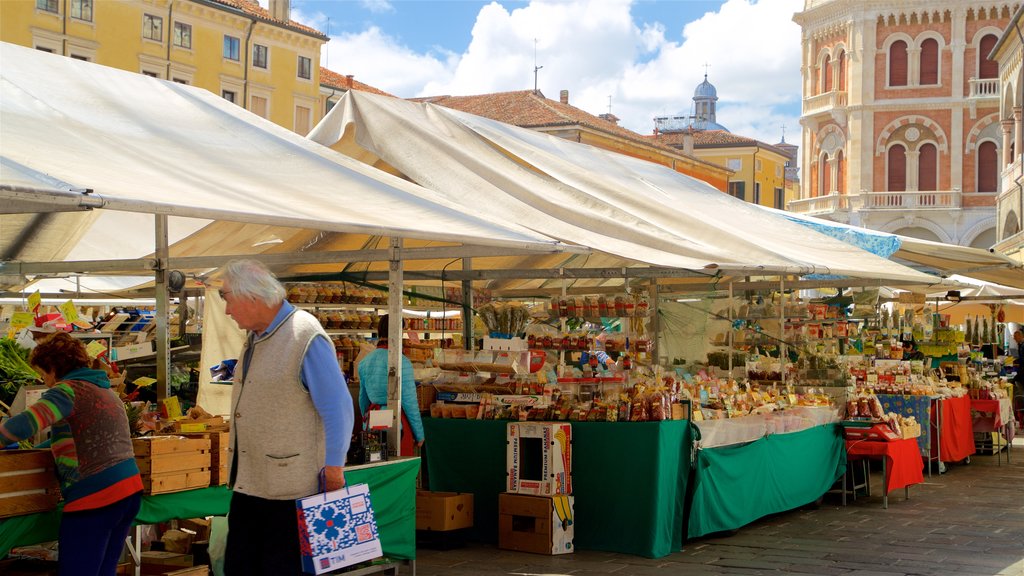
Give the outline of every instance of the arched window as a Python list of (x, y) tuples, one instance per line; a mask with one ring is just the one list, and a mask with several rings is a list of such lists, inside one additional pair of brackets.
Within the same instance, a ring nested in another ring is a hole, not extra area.
[(833, 89), (832, 68), (830, 56), (826, 55), (822, 67), (822, 80), (823, 92), (826, 93), (831, 92)]
[(933, 191), (937, 190), (937, 150), (934, 144), (926, 143), (919, 148), (918, 163), (918, 190), (923, 191)]
[(838, 194), (845, 194), (845, 175), (846, 165), (842, 150), (838, 150), (836, 153), (837, 177), (835, 188)]
[(906, 191), (906, 150), (903, 145), (897, 144), (889, 148), (887, 155), (887, 191), (894, 192), (901, 192)]
[(907, 43), (901, 40), (897, 40), (891, 45), (889, 51), (889, 86), (906, 86), (908, 74), (908, 62)]
[(823, 153), (820, 158), (818, 171), (819, 175), (819, 195), (822, 196), (830, 194), (831, 190), (831, 175), (827, 156)]
[(838, 91), (846, 91), (846, 57), (844, 51), (840, 51), (837, 57), (838, 79)]
[(987, 193), (997, 192), (998, 180), (998, 152), (996, 144), (991, 141), (984, 141), (978, 145), (977, 152), (978, 186), (978, 192)]
[(938, 43), (935, 39), (929, 38), (923, 41), (921, 45), (920, 58), (920, 85), (935, 85), (939, 84), (939, 47)]
[(978, 68), (978, 78), (998, 78), (998, 63), (994, 60), (988, 58), (998, 40), (997, 36), (993, 34), (988, 34), (980, 40), (978, 54), (979, 59)]

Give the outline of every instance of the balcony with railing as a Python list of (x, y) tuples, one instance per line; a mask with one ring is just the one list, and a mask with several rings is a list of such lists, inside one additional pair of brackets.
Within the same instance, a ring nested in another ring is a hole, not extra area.
[(846, 91), (841, 91), (835, 90), (833, 91), (809, 97), (803, 100), (803, 114), (808, 115), (827, 112), (837, 108), (845, 109), (847, 105), (848, 96)]
[(983, 79), (969, 78), (969, 98), (974, 99), (998, 99), (999, 93), (999, 78), (987, 78)]
[[(827, 195), (790, 201), (787, 205), (788, 211), (809, 215), (825, 215), (852, 211), (866, 211), (951, 210), (965, 207), (961, 190), (956, 189), (949, 191), (884, 192), (862, 191), (858, 194), (848, 195), (835, 192)], [(994, 206), (995, 195), (989, 194), (982, 195), (973, 194), (971, 198), (984, 196), (984, 205)]]

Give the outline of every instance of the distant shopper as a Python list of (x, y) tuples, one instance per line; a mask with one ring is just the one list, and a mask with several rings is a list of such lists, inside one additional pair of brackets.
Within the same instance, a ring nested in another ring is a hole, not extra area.
[(902, 345), (903, 347), (903, 360), (925, 360), (925, 356), (917, 347), (915, 341), (909, 340), (911, 341), (904, 341)]
[(228, 517), (229, 528), (225, 553), (225, 573), (229, 576), (285, 576), (302, 574), (295, 500), (319, 492), (319, 478), (323, 470), (328, 492), (345, 486), (343, 468), (351, 437), (354, 417), (353, 403), (338, 363), (334, 346), (315, 317), (285, 301), (285, 289), (262, 263), (252, 260), (233, 260), (217, 273), (222, 285), (218, 294), (225, 301), (227, 313), (249, 336), (239, 357), (232, 389), (230, 447), (232, 457), (229, 476), (233, 492)]
[[(360, 409), (365, 418), (370, 410), (386, 408), (388, 401), (388, 356), (389, 338), (388, 315), (381, 315), (377, 327), (379, 341), (376, 349), (361, 360), (358, 366), (360, 391), (359, 398)], [(423, 446), (424, 435), (415, 386), (412, 362), (403, 354), (402, 359), (402, 398), (401, 402), (402, 422), (402, 436), (399, 454), (403, 456), (415, 456), (414, 446)]]
[(1016, 362), (1017, 368), (1013, 382), (1013, 388), (1014, 400), (1018, 397), (1024, 398), (1024, 332), (1018, 330), (1013, 333), (1013, 338), (1017, 346), (1016, 355)]
[(47, 427), (51, 427), (50, 449), (53, 453), (65, 503), (60, 525), (58, 571), (61, 576), (83, 574), (105, 576), (114, 576), (133, 520), (140, 508), (143, 486), (134, 455), (125, 407), (112, 390), (106, 372), (88, 368), (92, 361), (81, 341), (64, 332), (56, 332), (40, 341), (30, 354), (29, 363), (41, 374), (48, 389), (34, 405), (0, 425), (0, 432), (9, 442), (29, 438)]

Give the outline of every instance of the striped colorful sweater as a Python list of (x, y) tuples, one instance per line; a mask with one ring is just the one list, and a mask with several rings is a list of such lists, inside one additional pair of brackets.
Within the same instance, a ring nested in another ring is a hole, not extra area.
[(106, 506), (142, 490), (142, 483), (134, 457), (127, 418), (123, 404), (110, 389), (110, 383), (103, 371), (82, 368), (74, 370), (63, 376), (58, 384), (44, 392), (40, 400), (0, 426), (2, 434), (12, 440), (28, 439), (47, 426), (51, 427), (50, 447), (55, 459), (65, 501), (65, 511), (89, 510)]

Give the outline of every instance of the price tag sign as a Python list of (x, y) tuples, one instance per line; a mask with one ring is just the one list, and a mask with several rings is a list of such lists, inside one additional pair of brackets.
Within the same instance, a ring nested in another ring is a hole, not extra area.
[(177, 420), (183, 417), (182, 411), (179, 400), (177, 396), (171, 396), (163, 400), (163, 403), (166, 410), (168, 418), (172, 420)]
[(66, 323), (73, 323), (79, 319), (77, 309), (72, 300), (69, 300), (58, 306), (60, 312)]
[(33, 312), (34, 314), (38, 314), (41, 304), (41, 295), (38, 290), (28, 296), (28, 304), (29, 310)]
[(140, 377), (133, 380), (133, 384), (140, 388), (144, 387), (148, 387), (157, 382), (157, 380), (153, 378), (147, 377)]
[(102, 355), (106, 354), (107, 350), (107, 346), (103, 341), (99, 340), (93, 340), (86, 346), (86, 350), (90, 357), (94, 359)]
[(19, 329), (34, 325), (34, 315), (30, 312), (14, 312), (11, 317), (10, 326), (13, 329)]

